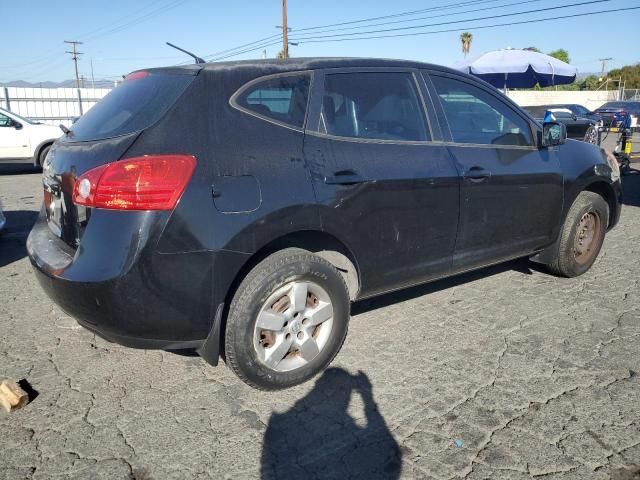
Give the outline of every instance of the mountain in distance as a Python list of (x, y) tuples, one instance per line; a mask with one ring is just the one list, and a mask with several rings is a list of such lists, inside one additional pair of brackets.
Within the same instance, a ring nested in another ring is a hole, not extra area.
[[(38, 88), (76, 88), (76, 80), (67, 80), (59, 82), (46, 81), (42, 82), (29, 82), (21, 80), (17, 80), (3, 83), (0, 83), (0, 86), (13, 87)], [(114, 82), (110, 80), (95, 80), (95, 88), (114, 88)], [(92, 88), (92, 82), (89, 80), (85, 80), (84, 85), (85, 88)]]

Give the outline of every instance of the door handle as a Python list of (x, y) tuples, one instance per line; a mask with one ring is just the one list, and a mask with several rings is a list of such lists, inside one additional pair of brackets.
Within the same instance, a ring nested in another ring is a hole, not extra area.
[(482, 167), (478, 166), (473, 166), (466, 171), (463, 175), (465, 178), (475, 183), (480, 182), (485, 180), (491, 176), (491, 172), (490, 172)]
[(329, 176), (325, 176), (324, 180), (326, 184), (331, 185), (352, 185), (366, 182), (364, 178), (356, 172), (352, 170), (346, 170), (344, 171), (335, 172), (334, 175)]

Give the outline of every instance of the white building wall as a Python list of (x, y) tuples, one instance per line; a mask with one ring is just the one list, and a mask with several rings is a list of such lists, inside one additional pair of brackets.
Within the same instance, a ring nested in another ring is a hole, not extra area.
[(555, 91), (513, 90), (508, 92), (508, 96), (521, 106), (531, 106), (553, 104), (580, 104), (592, 110), (594, 110), (609, 101), (617, 100), (618, 91)]
[[(0, 106), (24, 117), (55, 125), (62, 123), (67, 126), (71, 126), (72, 118), (80, 116), (80, 101), (78, 97), (78, 88), (42, 88), (20, 87), (0, 87)], [(111, 90), (107, 88), (79, 88), (82, 104), (82, 109), (85, 113)]]

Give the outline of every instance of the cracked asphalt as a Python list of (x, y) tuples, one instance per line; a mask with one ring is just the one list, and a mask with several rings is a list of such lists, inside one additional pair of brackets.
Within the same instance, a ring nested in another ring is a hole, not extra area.
[(43, 294), (34, 277), (23, 245), (42, 200), (38, 173), (0, 174), (0, 198), (9, 224), (0, 239), (0, 378), (26, 379), (34, 390), (31, 403), (22, 410), (0, 414), (0, 479), (141, 479), (304, 478), (529, 479), (640, 479), (640, 175), (625, 176), (625, 203), (620, 225), (608, 235), (600, 258), (589, 273), (577, 279), (556, 279), (527, 261), (518, 261), (355, 304), (348, 339), (328, 372), (301, 386), (278, 393), (257, 392), (244, 385), (223, 365), (213, 368), (197, 357), (156, 351), (141, 351), (110, 344), (78, 326)]

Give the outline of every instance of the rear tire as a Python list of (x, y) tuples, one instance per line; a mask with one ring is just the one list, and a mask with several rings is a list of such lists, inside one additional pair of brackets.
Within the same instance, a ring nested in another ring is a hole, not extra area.
[(225, 331), (225, 362), (242, 381), (255, 388), (266, 390), (284, 389), (304, 382), (326, 368), (340, 350), (346, 336), (350, 311), (350, 304), (347, 286), (339, 272), (327, 261), (305, 250), (294, 248), (288, 248), (271, 255), (254, 267), (240, 284), (231, 303)]
[(609, 216), (608, 204), (599, 194), (583, 190), (577, 197), (570, 209), (563, 225), (556, 251), (552, 260), (547, 266), (550, 271), (558, 276), (569, 277), (576, 277), (588, 271), (595, 261), (603, 244)]

